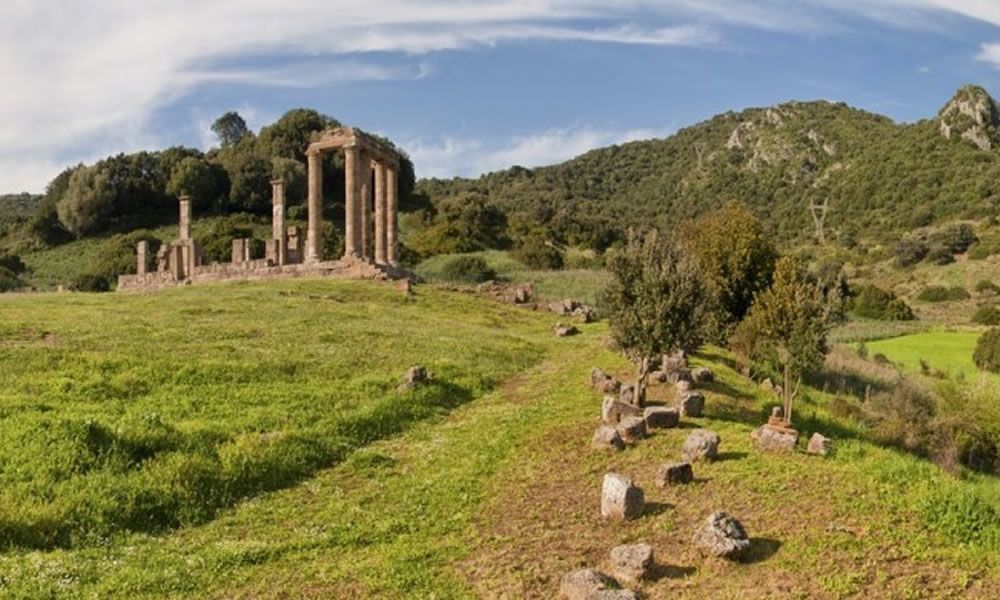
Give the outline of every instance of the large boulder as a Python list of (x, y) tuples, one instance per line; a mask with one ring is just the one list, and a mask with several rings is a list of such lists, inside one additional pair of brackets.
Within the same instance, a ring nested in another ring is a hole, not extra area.
[(808, 453), (817, 455), (826, 456), (832, 451), (833, 441), (830, 439), (817, 432), (812, 435), (808, 441), (807, 450)]
[(768, 452), (785, 453), (794, 451), (798, 440), (798, 432), (792, 429), (776, 428), (769, 425), (763, 425), (750, 434), (756, 448), (762, 451)]
[(621, 386), (619, 381), (598, 367), (594, 367), (591, 372), (590, 378), (591, 386), (599, 390), (605, 394), (617, 393)]
[(622, 384), (620, 387), (618, 400), (623, 403), (638, 407), (640, 405), (637, 387), (635, 384)]
[(605, 396), (602, 405), (602, 418), (603, 422), (609, 425), (616, 426), (623, 418), (630, 417), (638, 417), (640, 414), (640, 409), (630, 404), (626, 404), (619, 401), (614, 396)]
[(699, 392), (694, 391), (690, 391), (678, 395), (677, 404), (677, 409), (682, 417), (693, 417), (698, 418), (702, 417), (704, 411), (705, 399), (703, 395)]
[(592, 441), (592, 447), (604, 450), (622, 450), (626, 447), (624, 441), (615, 428), (608, 425), (601, 425), (595, 432)]
[(610, 556), (611, 572), (618, 581), (630, 585), (637, 584), (647, 578), (654, 563), (654, 555), (653, 548), (648, 544), (640, 543), (614, 547), (611, 551)]
[(417, 365), (407, 369), (403, 377), (403, 383), (397, 389), (402, 392), (412, 390), (418, 386), (430, 382), (433, 376), (427, 368), (421, 365)]
[(583, 323), (590, 323), (596, 321), (596, 313), (593, 308), (585, 305), (581, 305), (572, 311), (572, 314), (578, 318)]
[(737, 559), (743, 556), (751, 545), (750, 540), (744, 527), (739, 521), (723, 512), (719, 511), (710, 515), (696, 532), (693, 538), (693, 542), (703, 555), (729, 559)]
[(699, 461), (711, 461), (718, 457), (718, 447), (721, 441), (719, 435), (712, 431), (704, 429), (698, 429), (690, 434), (682, 446), (682, 455), (684, 459), (690, 462)]
[(593, 569), (580, 569), (567, 574), (562, 578), (560, 588), (560, 597), (569, 600), (589, 600), (601, 591), (613, 589), (617, 583), (611, 577)]
[(642, 489), (638, 487), (628, 478), (623, 475), (615, 473), (607, 473), (604, 478), (602, 487), (601, 508), (601, 517), (617, 520), (626, 520), (636, 518), (641, 514), (644, 503), (644, 494)]
[(647, 429), (654, 429), (673, 428), (678, 426), (679, 422), (679, 412), (677, 409), (657, 406), (645, 407), (643, 415), (646, 423)]
[(616, 428), (622, 439), (627, 442), (635, 442), (646, 437), (648, 432), (645, 419), (637, 416), (629, 416), (622, 419), (619, 423)]
[(697, 367), (691, 370), (691, 377), (695, 383), (708, 383), (714, 381), (715, 377), (713, 372), (709, 369), (705, 367)]
[(657, 470), (654, 481), (657, 487), (661, 488), (673, 485), (680, 485), (690, 483), (693, 479), (693, 470), (690, 462), (671, 462), (663, 465)]
[(554, 334), (558, 337), (566, 337), (575, 335), (579, 333), (579, 331), (575, 326), (559, 323), (554, 326), (553, 330)]

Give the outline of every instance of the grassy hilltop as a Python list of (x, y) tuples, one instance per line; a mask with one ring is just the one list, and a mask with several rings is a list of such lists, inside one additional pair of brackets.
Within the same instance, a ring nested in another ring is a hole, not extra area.
[[(749, 434), (777, 400), (734, 371), (725, 352), (709, 349), (694, 362), (712, 367), (719, 379), (706, 387), (706, 416), (661, 432), (615, 456), (589, 449), (601, 398), (586, 385), (595, 364), (626, 377), (632, 367), (606, 347), (606, 324), (583, 325), (579, 337), (555, 338), (550, 329), (557, 317), (423, 285), (408, 299), (389, 285), (342, 281), (296, 281), (192, 287), (148, 295), (8, 295), (0, 297), (0, 428), (4, 437), (0, 476), (0, 593), (12, 598), (281, 597), (554, 597), (562, 573), (584, 565), (599, 566), (614, 544), (643, 540), (654, 545), (663, 569), (643, 590), (650, 598), (776, 596), (995, 597), (1000, 591), (1000, 488), (996, 478), (968, 473), (956, 479), (922, 458), (874, 444), (866, 425), (835, 412), (833, 396), (812, 388), (798, 410), (803, 432), (821, 431), (838, 439), (831, 458), (762, 455), (751, 449)], [(727, 566), (700, 559), (689, 542), (696, 523), (720, 507), (741, 517), (754, 541), (748, 561)], [(651, 485), (658, 464), (675, 458), (691, 427), (709, 427), (722, 434), (722, 460), (696, 467), (696, 484), (662, 491)], [(650, 506), (643, 518), (624, 524), (605, 523), (598, 515), (600, 479), (607, 470), (623, 471), (645, 488)], [(419, 362), (435, 372), (435, 383), (412, 392), (395, 391), (403, 370)], [(668, 399), (665, 387), (652, 389), (654, 403)]]

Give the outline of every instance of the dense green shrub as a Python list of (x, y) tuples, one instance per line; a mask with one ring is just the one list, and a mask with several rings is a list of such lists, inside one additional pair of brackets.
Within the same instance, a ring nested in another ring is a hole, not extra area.
[(0, 254), (0, 268), (3, 268), (15, 275), (20, 275), (27, 271), (27, 267), (19, 256), (11, 254)]
[(971, 319), (973, 323), (990, 326), (1000, 326), (1000, 309), (993, 306), (981, 306), (976, 311)]
[(921, 291), (915, 298), (920, 301), (936, 303), (937, 302), (968, 300), (971, 296), (965, 288), (958, 286), (949, 287), (939, 286), (928, 286)]
[(917, 264), (925, 258), (929, 252), (929, 248), (924, 241), (915, 237), (908, 237), (900, 241), (896, 246), (894, 251), (895, 263), (898, 267), (903, 268)]
[(932, 495), (920, 507), (920, 512), (923, 519), (930, 528), (964, 544), (975, 544), (993, 548), (1000, 546), (1000, 512), (989, 503), (970, 490), (947, 488)]
[(940, 266), (947, 265), (955, 262), (955, 257), (953, 252), (944, 246), (938, 245), (931, 248), (926, 256), (926, 260), (928, 263)]
[(472, 283), (478, 283), (497, 278), (494, 270), (489, 267), (483, 258), (476, 256), (457, 256), (447, 261), (442, 267), (440, 271), (442, 278), (450, 281)]
[(991, 249), (988, 245), (982, 243), (978, 243), (971, 248), (968, 255), (970, 260), (983, 260), (987, 258), (992, 254)]
[(512, 251), (512, 256), (517, 260), (523, 263), (533, 269), (546, 270), (557, 270), (563, 268), (563, 256), (560, 251), (538, 238), (531, 238), (521, 244)]
[(236, 239), (251, 238), (253, 234), (252, 219), (247, 215), (237, 214), (218, 219), (214, 221), (208, 231), (199, 237), (204, 251), (206, 262), (229, 262), (232, 257), (232, 241)]
[(959, 254), (964, 252), (971, 246), (979, 241), (970, 225), (962, 223), (963, 224), (954, 224), (949, 226), (932, 236), (931, 240), (934, 245), (942, 246), (953, 254)]
[(1000, 373), (1000, 328), (993, 328), (984, 333), (978, 341), (973, 356), (973, 360), (979, 369), (992, 372)]
[(23, 284), (16, 274), (4, 267), (0, 265), (0, 293), (14, 290), (24, 286)]
[(902, 299), (898, 298), (891, 292), (882, 289), (874, 285), (869, 284), (861, 288), (849, 302), (849, 310), (858, 316), (873, 319), (903, 321), (913, 320), (915, 318), (911, 309)]
[(993, 473), (998, 465), (998, 450), (996, 440), (986, 431), (967, 419), (937, 419), (933, 424), (933, 429), (937, 435), (935, 442), (934, 459), (940, 465), (951, 470), (959, 464), (978, 472)]
[(91, 273), (85, 273), (76, 277), (70, 284), (70, 289), (83, 292), (106, 292), (110, 291), (110, 285), (108, 279), (102, 275)]
[[(86, 274), (104, 279), (109, 286), (115, 283), (119, 275), (135, 273), (137, 265), (136, 258), (136, 247), (139, 241), (146, 241), (149, 246), (147, 258), (150, 262), (147, 267), (151, 267), (157, 251), (161, 245), (161, 241), (146, 230), (138, 230), (130, 233), (115, 235), (107, 239), (100, 247)], [(90, 291), (104, 291), (102, 290), (86, 290)]]

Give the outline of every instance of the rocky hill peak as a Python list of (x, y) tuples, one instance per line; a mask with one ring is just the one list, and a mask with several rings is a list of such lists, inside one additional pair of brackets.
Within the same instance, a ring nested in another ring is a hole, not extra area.
[(966, 85), (959, 89), (953, 97), (938, 113), (939, 127), (942, 135), (948, 138), (956, 136), (971, 142), (981, 149), (988, 150), (1000, 143), (1000, 109), (995, 101), (984, 88), (973, 85)]

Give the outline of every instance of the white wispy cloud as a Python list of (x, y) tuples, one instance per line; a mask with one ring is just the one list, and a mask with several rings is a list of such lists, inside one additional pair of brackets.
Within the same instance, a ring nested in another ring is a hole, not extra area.
[(976, 56), (977, 60), (991, 64), (995, 67), (1000, 68), (1000, 43), (986, 43), (981, 45), (980, 51)]
[(530, 168), (558, 163), (595, 148), (638, 140), (662, 137), (670, 134), (672, 130), (652, 128), (620, 130), (587, 126), (577, 126), (568, 128), (554, 129), (500, 140), (447, 136), (433, 139), (419, 138), (405, 140), (403, 144), (421, 175), (428, 177), (474, 176), (519, 165)]

